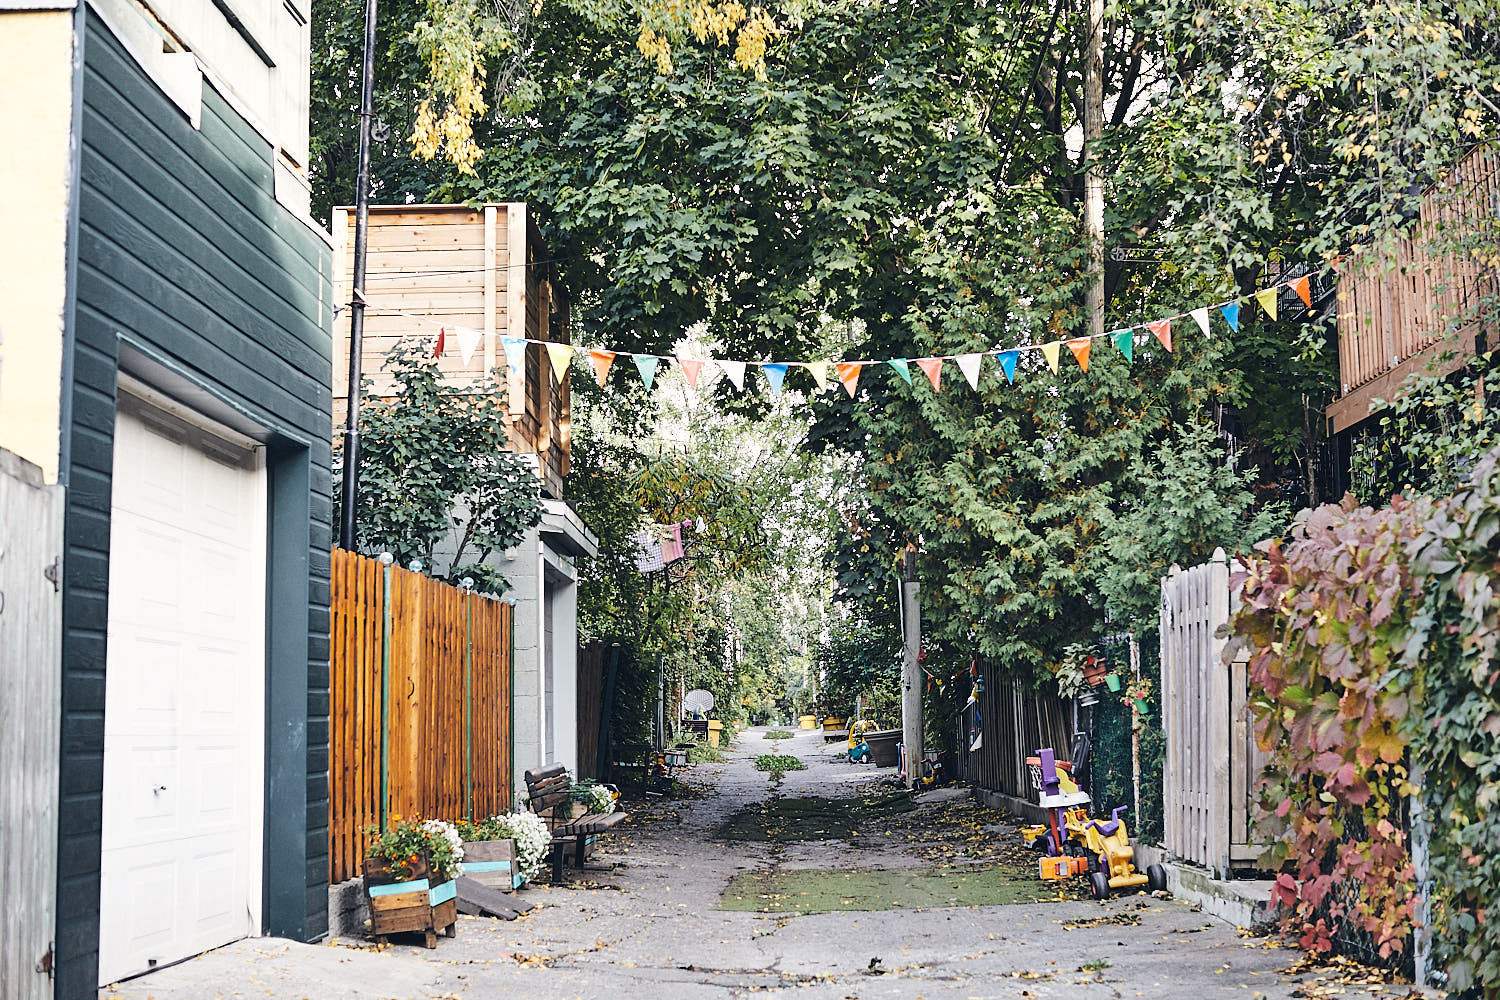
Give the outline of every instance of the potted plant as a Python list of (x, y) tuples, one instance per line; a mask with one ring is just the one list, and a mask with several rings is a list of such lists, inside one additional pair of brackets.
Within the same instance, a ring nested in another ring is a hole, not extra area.
[(456, 932), (456, 888), (453, 880), (463, 871), (464, 848), (456, 827), (439, 820), (404, 820), (396, 815), (383, 832), (372, 826), (365, 829), (371, 840), (363, 863), (364, 887), (371, 915), (371, 932), (381, 944), (393, 933), (413, 932), (425, 934), (427, 948), (435, 948), (439, 931), (452, 938)]
[(1105, 682), (1108, 671), (1105, 663), (1092, 655), (1088, 655), (1084, 659), (1082, 667), (1083, 678), (1085, 683), (1092, 687), (1096, 687)]
[[(465, 824), (466, 875), (472, 870), (469, 858), (495, 862), (494, 866), (481, 869), (494, 875), (489, 883), (498, 888), (518, 889), (533, 878), (542, 868), (551, 845), (551, 834), (544, 820), (532, 812), (524, 811), (492, 816), (476, 824)], [(509, 875), (508, 888), (501, 873)]]
[(1150, 679), (1142, 677), (1134, 679), (1126, 689), (1126, 698), (1134, 703), (1136, 713), (1141, 716), (1149, 716), (1151, 712), (1149, 700), (1152, 690)]

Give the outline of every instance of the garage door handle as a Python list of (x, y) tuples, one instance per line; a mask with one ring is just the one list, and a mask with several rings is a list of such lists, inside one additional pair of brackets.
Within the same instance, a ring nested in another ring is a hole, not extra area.
[(153, 794), (158, 794), (166, 790), (167, 786), (163, 785), (160, 785), (153, 788)]

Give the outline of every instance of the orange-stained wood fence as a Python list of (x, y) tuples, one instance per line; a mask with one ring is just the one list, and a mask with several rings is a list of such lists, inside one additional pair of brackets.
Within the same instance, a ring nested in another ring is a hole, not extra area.
[(481, 597), (404, 569), (383, 566), (379, 561), (335, 548), (332, 558), (330, 681), (330, 878), (335, 882), (358, 876), (369, 824), (381, 825), (389, 816), (444, 818), (483, 817), (508, 810), (511, 803), (511, 678), (512, 610), (510, 604)]

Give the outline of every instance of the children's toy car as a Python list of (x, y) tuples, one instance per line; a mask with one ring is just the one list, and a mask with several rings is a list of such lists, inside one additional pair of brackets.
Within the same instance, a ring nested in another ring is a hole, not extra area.
[(1165, 870), (1158, 864), (1149, 865), (1145, 873), (1138, 872), (1133, 865), (1134, 854), (1122, 816), (1128, 807), (1121, 806), (1114, 809), (1109, 821), (1089, 820), (1080, 827), (1089, 859), (1093, 859), (1090, 877), (1092, 895), (1097, 899), (1106, 899), (1113, 890), (1138, 890), (1145, 887), (1152, 892), (1166, 889)]

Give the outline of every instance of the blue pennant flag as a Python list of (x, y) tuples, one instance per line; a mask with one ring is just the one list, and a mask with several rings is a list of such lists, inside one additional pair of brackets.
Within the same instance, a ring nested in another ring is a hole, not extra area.
[(1017, 362), (1019, 355), (1019, 350), (1006, 350), (998, 353), (997, 358), (1007, 378), (1008, 382), (1013, 384)]
[(507, 336), (501, 338), (509, 369), (512, 375), (518, 375), (523, 365), (528, 344), (526, 339)]
[(763, 372), (771, 386), (773, 398), (777, 398), (781, 393), (785, 375), (790, 365), (783, 363), (765, 363), (761, 365)]
[(1225, 319), (1228, 323), (1232, 331), (1238, 332), (1240, 307), (1238, 303), (1229, 303), (1220, 307), (1223, 315)]

